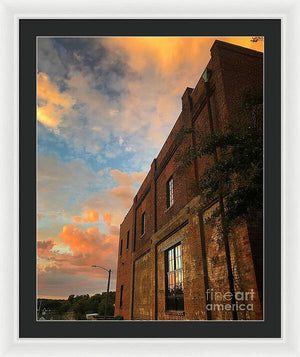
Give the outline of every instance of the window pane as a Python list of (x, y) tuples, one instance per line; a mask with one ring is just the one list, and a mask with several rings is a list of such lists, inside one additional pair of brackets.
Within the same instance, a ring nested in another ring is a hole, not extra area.
[(171, 178), (167, 183), (167, 207), (170, 207), (173, 203), (173, 179)]
[(175, 281), (175, 277), (174, 272), (170, 273), (168, 275), (168, 286), (172, 288), (173, 289), (174, 289)]
[(181, 256), (181, 245), (179, 245), (175, 247), (175, 256), (177, 257)]
[(174, 271), (175, 267), (174, 266), (174, 260), (170, 260), (169, 263), (169, 271)]
[(169, 183), (169, 194), (170, 200), (169, 198), (170, 204), (171, 206), (173, 203), (173, 179), (171, 179)]
[(176, 270), (175, 283), (176, 285), (175, 290), (176, 294), (182, 294), (183, 292), (183, 274), (182, 270), (178, 270), (177, 272)]
[(174, 264), (174, 250), (172, 249), (173, 250), (169, 250), (168, 253), (168, 271), (173, 271), (175, 269)]
[(176, 269), (181, 269), (182, 267), (182, 257), (180, 256), (176, 258)]
[(181, 270), (178, 271), (176, 271), (175, 280), (176, 284), (180, 284), (178, 283), (182, 282), (181, 271)]
[(169, 260), (172, 259), (174, 259), (174, 250), (172, 249), (168, 251), (168, 256)]

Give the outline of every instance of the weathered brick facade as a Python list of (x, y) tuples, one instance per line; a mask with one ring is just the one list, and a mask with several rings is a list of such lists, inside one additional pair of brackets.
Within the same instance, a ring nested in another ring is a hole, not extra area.
[[(167, 320), (175, 319), (202, 320), (210, 319), (229, 320), (233, 318), (232, 309), (207, 311), (207, 303), (229, 303), (223, 296), (230, 291), (226, 261), (224, 242), (218, 230), (218, 221), (213, 225), (206, 220), (209, 216), (216, 202), (212, 202), (210, 206), (203, 209), (199, 198), (192, 193), (191, 184), (196, 179), (200, 179), (206, 167), (212, 163), (213, 158), (199, 158), (185, 171), (179, 170), (180, 162), (176, 158), (178, 153), (194, 143), (196, 139), (191, 135), (180, 141), (177, 134), (184, 127), (195, 127), (208, 134), (211, 129), (209, 119), (209, 110), (204, 81), (201, 77), (194, 89), (187, 88), (182, 98), (182, 110), (170, 134), (157, 157), (153, 162), (150, 170), (135, 198), (132, 206), (121, 225), (116, 294), (115, 315), (122, 315), (124, 319)], [(214, 129), (220, 130), (229, 118), (235, 115), (240, 106), (242, 93), (249, 88), (261, 94), (263, 86), (263, 54), (255, 51), (216, 40), (211, 49), (211, 59), (206, 67), (211, 71), (210, 86), (211, 90), (209, 98)], [(238, 320), (253, 320), (262, 319), (262, 231), (262, 223), (255, 224), (238, 227), (229, 237), (229, 244), (235, 292), (249, 293), (237, 296), (238, 303), (253, 303), (252, 310), (238, 310)], [(166, 311), (166, 278), (165, 251), (180, 242), (182, 249), (184, 297), (184, 309), (180, 311)], [(166, 185), (171, 176), (174, 183), (174, 204), (167, 208), (167, 194)], [(145, 232), (142, 236), (142, 215), (145, 211)], [(129, 245), (127, 249), (127, 237), (129, 231)], [(221, 293), (223, 301), (219, 300)]]

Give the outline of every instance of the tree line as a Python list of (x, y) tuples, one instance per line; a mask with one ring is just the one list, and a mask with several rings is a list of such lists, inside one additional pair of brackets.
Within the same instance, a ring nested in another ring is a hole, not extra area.
[[(97, 313), (101, 316), (104, 316), (106, 299), (107, 292), (102, 293), (91, 296), (89, 294), (83, 295), (70, 295), (67, 300), (61, 299), (38, 299), (37, 307), (38, 311), (38, 318), (50, 319), (61, 320), (69, 319), (82, 320), (86, 320), (86, 314), (93, 313)], [(109, 292), (108, 299), (107, 316), (114, 316), (115, 292)]]

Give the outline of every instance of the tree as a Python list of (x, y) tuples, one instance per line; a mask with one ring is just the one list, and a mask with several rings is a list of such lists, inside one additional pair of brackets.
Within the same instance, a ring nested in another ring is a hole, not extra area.
[(70, 295), (68, 298), (69, 303), (72, 305), (74, 301), (75, 297), (75, 295)]
[[(109, 292), (108, 298), (107, 315), (108, 316), (113, 316), (114, 314), (115, 295), (115, 292)], [(98, 306), (98, 311), (99, 315), (103, 316), (105, 311), (106, 295), (108, 293), (104, 292), (103, 292), (101, 296), (101, 300)]]

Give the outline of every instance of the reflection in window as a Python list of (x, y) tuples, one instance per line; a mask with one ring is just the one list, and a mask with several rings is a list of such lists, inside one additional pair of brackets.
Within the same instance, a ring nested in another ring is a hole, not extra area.
[(166, 251), (166, 310), (176, 310), (183, 311), (184, 309), (183, 280), (182, 257), (182, 247), (180, 243)]

